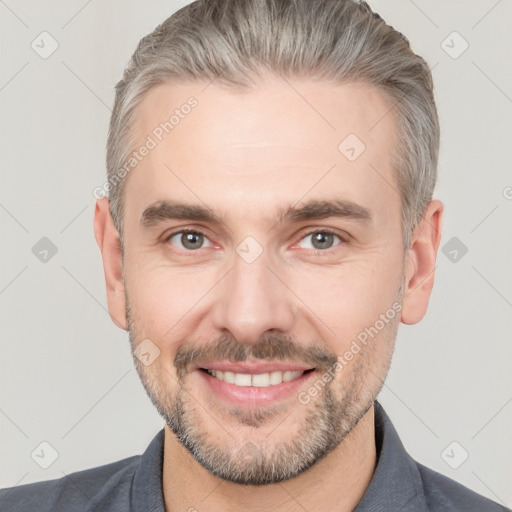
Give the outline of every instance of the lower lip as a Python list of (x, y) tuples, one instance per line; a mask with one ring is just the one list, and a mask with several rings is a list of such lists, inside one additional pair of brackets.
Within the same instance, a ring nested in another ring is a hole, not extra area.
[(203, 370), (195, 370), (213, 393), (219, 397), (234, 405), (244, 407), (265, 406), (277, 401), (285, 399), (293, 395), (296, 396), (300, 387), (315, 376), (316, 371), (310, 371), (293, 380), (265, 387), (243, 386), (239, 386), (225, 382), (212, 376)]

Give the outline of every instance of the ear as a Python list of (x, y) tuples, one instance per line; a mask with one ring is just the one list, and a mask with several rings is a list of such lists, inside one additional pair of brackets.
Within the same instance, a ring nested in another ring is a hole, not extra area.
[(114, 225), (110, 212), (108, 198), (105, 197), (97, 200), (94, 215), (94, 231), (96, 240), (102, 256), (106, 286), (108, 308), (111, 318), (115, 324), (123, 330), (127, 330), (126, 307), (124, 284), (122, 275), (123, 267), (120, 237)]
[(420, 322), (426, 313), (434, 281), (434, 274), (436, 258), (442, 232), (442, 221), (444, 206), (439, 200), (432, 200), (428, 205), (422, 220), (413, 231), (411, 245), (406, 254), (405, 269), (405, 285), (401, 319), (404, 324), (414, 324)]

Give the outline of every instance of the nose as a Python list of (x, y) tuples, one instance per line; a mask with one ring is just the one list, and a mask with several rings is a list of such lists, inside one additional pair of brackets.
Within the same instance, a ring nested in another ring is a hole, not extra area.
[(286, 333), (292, 329), (295, 318), (294, 294), (286, 286), (284, 276), (280, 276), (275, 264), (272, 269), (269, 261), (264, 251), (255, 261), (249, 262), (237, 254), (235, 254), (233, 267), (222, 281), (222, 285), (217, 287), (213, 315), (213, 321), (216, 329), (224, 332), (228, 331), (238, 341), (243, 344), (249, 344), (257, 342), (266, 331), (275, 331)]

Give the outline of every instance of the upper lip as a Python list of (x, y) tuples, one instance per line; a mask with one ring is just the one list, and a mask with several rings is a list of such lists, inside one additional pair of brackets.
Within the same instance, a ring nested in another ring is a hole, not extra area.
[(305, 365), (291, 362), (281, 362), (281, 361), (270, 363), (254, 363), (240, 362), (236, 363), (229, 361), (214, 361), (216, 362), (206, 363), (197, 367), (199, 369), (203, 369), (221, 371), (227, 371), (235, 373), (248, 374), (261, 374), (279, 371), (283, 372), (288, 371), (304, 371), (313, 369), (313, 368)]

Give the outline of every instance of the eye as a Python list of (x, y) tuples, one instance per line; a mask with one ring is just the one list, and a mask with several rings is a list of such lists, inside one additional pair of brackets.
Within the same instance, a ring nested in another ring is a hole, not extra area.
[(176, 243), (173, 243), (174, 238), (183, 247), (177, 247), (181, 249), (188, 251), (194, 251), (203, 248), (203, 244), (206, 240), (209, 245), (207, 246), (212, 246), (207, 237), (202, 233), (198, 231), (192, 230), (180, 230), (182, 231), (175, 232), (166, 237), (166, 241), (171, 243), (172, 245), (176, 245)]
[[(165, 241), (185, 251), (192, 252), (196, 251), (205, 247), (214, 246), (202, 232), (195, 230), (184, 229), (172, 233), (165, 238)], [(312, 249), (315, 254), (328, 254), (336, 249), (337, 245), (340, 245), (345, 242), (340, 236), (333, 232), (328, 230), (315, 230), (306, 234), (301, 240), (306, 240), (311, 236), (311, 242), (306, 249)], [(337, 238), (340, 244), (333, 244)], [(207, 242), (207, 245), (202, 245)]]
[(316, 230), (310, 232), (304, 236), (301, 240), (306, 240), (311, 236), (311, 242), (310, 247), (305, 247), (308, 249), (313, 249), (314, 253), (329, 253), (335, 250), (336, 246), (341, 244), (336, 244), (333, 246), (334, 239), (338, 239), (342, 244), (344, 241), (340, 236), (333, 232), (326, 230)]

